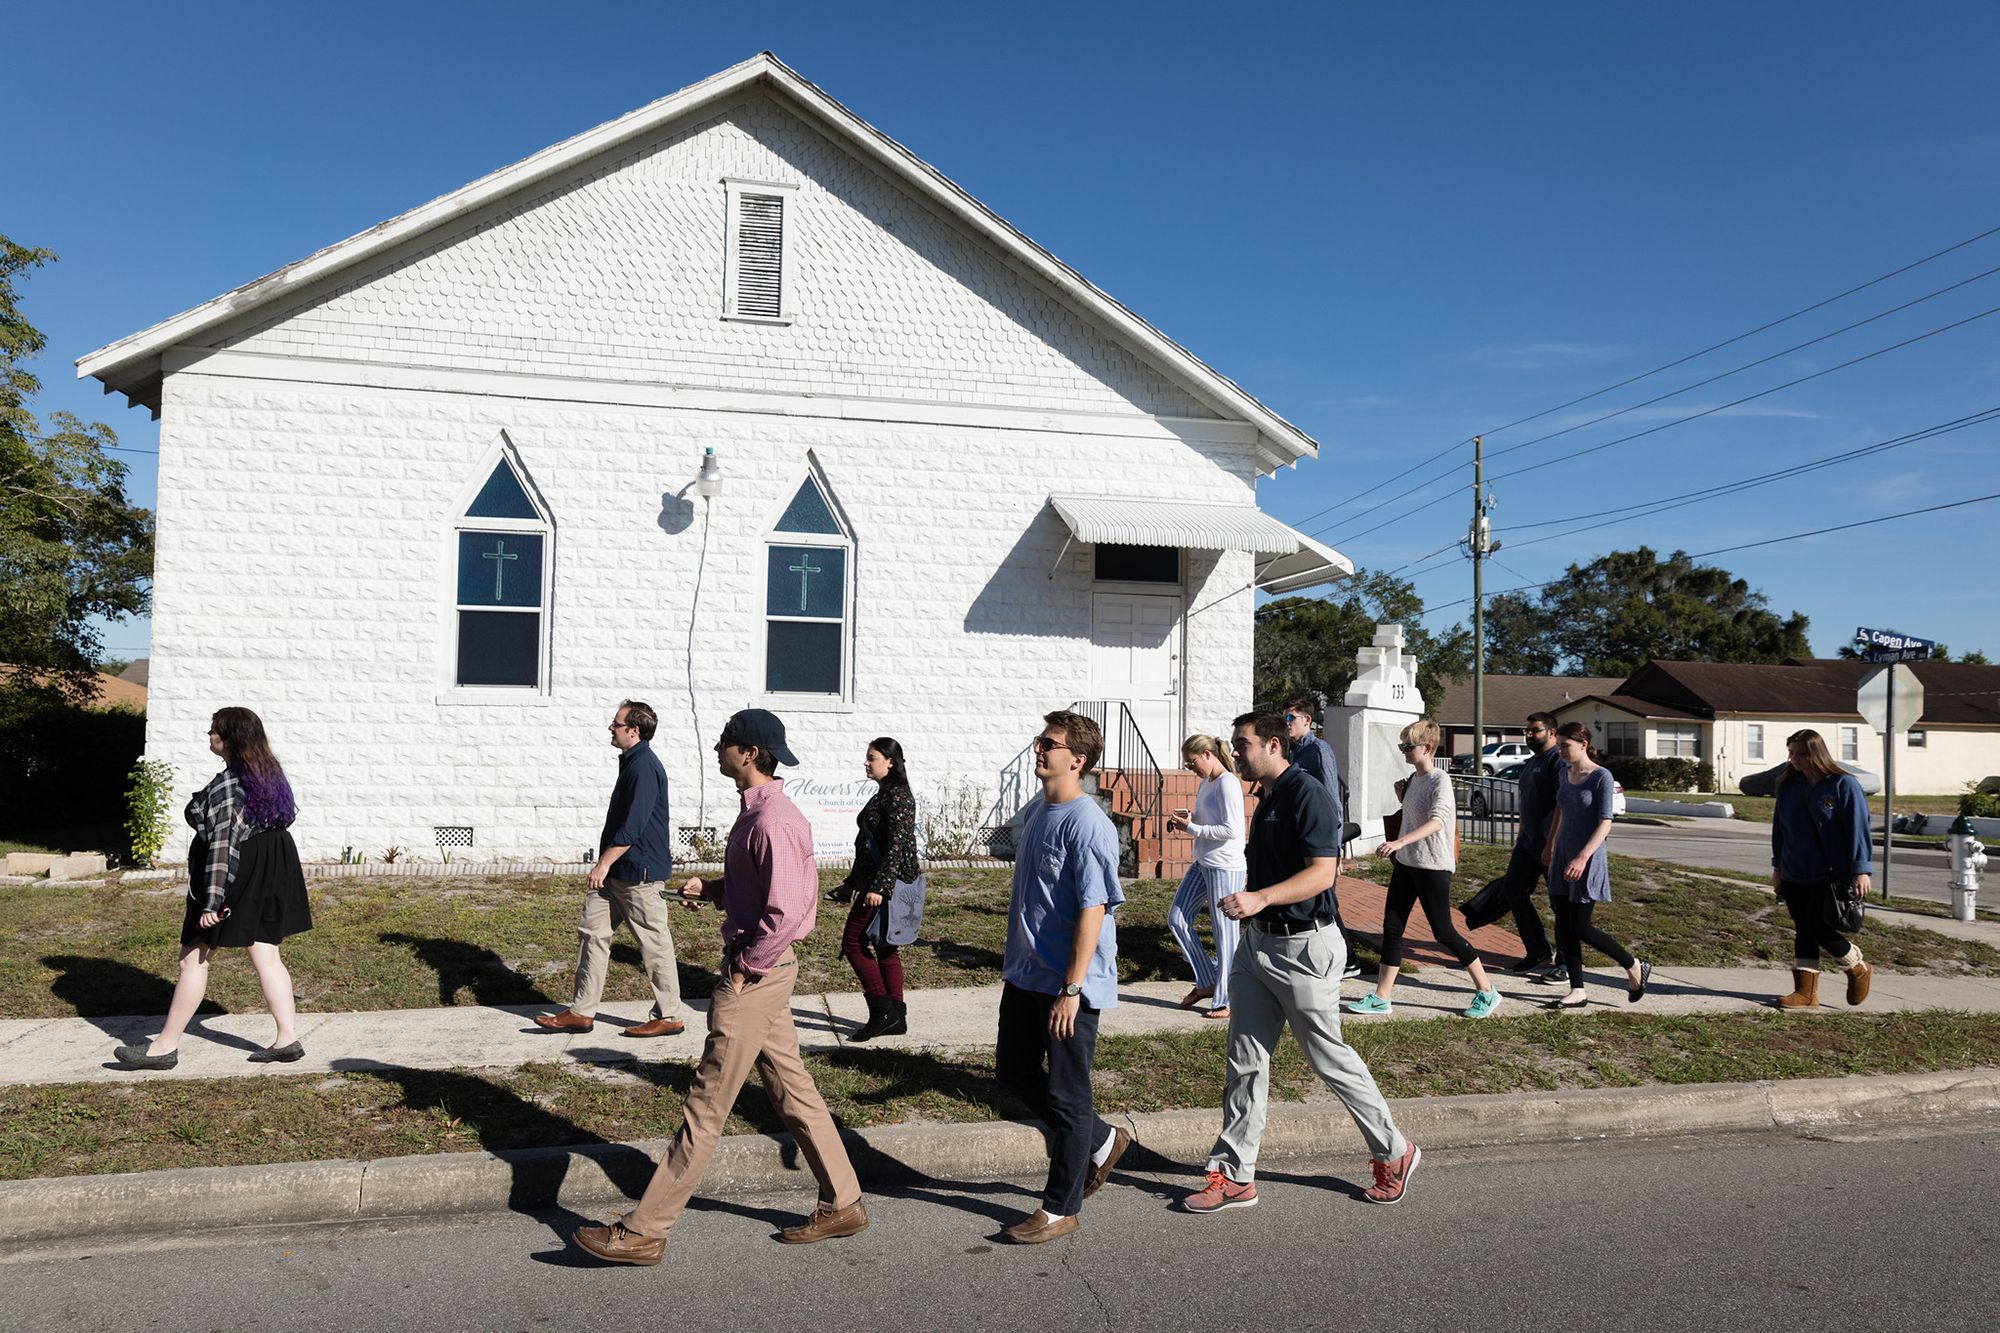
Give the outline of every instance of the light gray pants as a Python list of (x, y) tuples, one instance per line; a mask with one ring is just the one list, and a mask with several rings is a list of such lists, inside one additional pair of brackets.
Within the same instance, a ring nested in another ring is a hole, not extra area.
[(1374, 1080), (1358, 1054), (1342, 1040), (1338, 1012), (1340, 982), (1346, 950), (1337, 925), (1289, 936), (1268, 933), (1253, 921), (1245, 923), (1231, 975), (1231, 1014), (1222, 1128), (1207, 1166), (1237, 1183), (1253, 1182), (1258, 1149), (1267, 1119), (1269, 1072), (1273, 1049), (1288, 1022), (1308, 1064), (1348, 1109), (1376, 1161), (1394, 1160), (1406, 1145)]
[(645, 971), (654, 993), (656, 1016), (678, 1018), (680, 998), (676, 957), (668, 922), (669, 909), (661, 895), (666, 886), (661, 880), (638, 883), (607, 880), (603, 889), (586, 892), (578, 927), (579, 951), (570, 1011), (585, 1016), (594, 1016), (602, 997), (615, 928), (620, 922), (629, 925), (637, 941)]

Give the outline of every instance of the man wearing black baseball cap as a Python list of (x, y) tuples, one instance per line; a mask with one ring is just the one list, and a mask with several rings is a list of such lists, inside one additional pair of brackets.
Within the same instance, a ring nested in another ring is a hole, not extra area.
[(797, 765), (780, 718), (760, 708), (734, 713), (714, 746), (719, 770), (737, 784), (743, 807), (729, 835), (721, 879), (687, 879), (680, 892), (688, 907), (717, 902), (724, 912), (722, 977), (710, 1000), (707, 1041), (684, 1106), (683, 1124), (636, 1208), (607, 1226), (579, 1228), (574, 1237), (580, 1248), (605, 1261), (646, 1265), (660, 1262), (668, 1233), (692, 1195), (753, 1065), (819, 1183), (818, 1205), (803, 1224), (781, 1230), (780, 1241), (795, 1244), (853, 1235), (868, 1226), (857, 1177), (826, 1106), (803, 1063), (791, 1006), (798, 965), (792, 944), (813, 930), (819, 896), (811, 825), (784, 792), (777, 764)]

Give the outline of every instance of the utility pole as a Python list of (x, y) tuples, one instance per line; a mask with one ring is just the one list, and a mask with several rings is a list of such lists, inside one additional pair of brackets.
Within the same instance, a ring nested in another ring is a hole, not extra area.
[(1484, 665), (1483, 618), (1483, 561), (1492, 549), (1487, 496), (1483, 486), (1483, 437), (1475, 436), (1474, 512), (1468, 535), (1468, 544), (1473, 565), (1473, 626), (1474, 642), (1473, 687), (1474, 776), (1483, 775), (1484, 719), (1483, 681)]

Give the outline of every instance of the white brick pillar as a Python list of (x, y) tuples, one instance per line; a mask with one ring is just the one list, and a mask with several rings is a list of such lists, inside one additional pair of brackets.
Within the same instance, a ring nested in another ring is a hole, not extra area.
[(1404, 654), (1404, 631), (1400, 624), (1378, 624), (1371, 644), (1357, 653), (1358, 673), (1340, 705), (1327, 707), (1321, 720), (1327, 736), (1336, 737), (1349, 789), (1349, 819), (1361, 824), (1360, 847), (1372, 847), (1383, 835), (1383, 816), (1400, 808), (1393, 784), (1411, 771), (1396, 747), (1403, 728), (1423, 716), (1424, 704), (1416, 683), (1416, 663)]

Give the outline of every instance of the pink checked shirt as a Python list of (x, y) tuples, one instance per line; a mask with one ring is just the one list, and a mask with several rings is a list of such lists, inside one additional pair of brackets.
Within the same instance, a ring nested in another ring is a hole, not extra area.
[(814, 930), (819, 889), (810, 822), (784, 793), (782, 778), (742, 791), (742, 809), (730, 832), (725, 855), (722, 896), (725, 962), (753, 979), (766, 974), (790, 945)]

